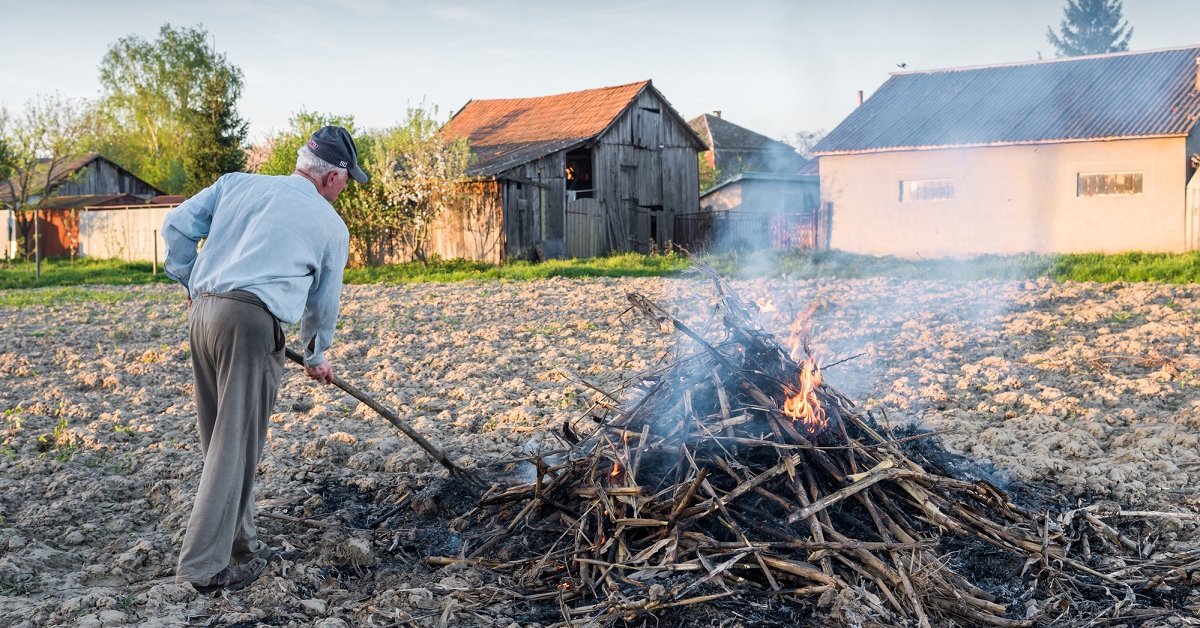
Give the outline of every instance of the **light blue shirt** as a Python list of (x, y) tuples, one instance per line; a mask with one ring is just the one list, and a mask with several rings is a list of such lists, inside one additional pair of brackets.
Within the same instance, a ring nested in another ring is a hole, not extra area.
[[(289, 323), (301, 322), (300, 340), (305, 349), (305, 363), (313, 367), (325, 361), (324, 352), (331, 344), (338, 314), (343, 271), (348, 257), (349, 238), (347, 228), (328, 201), (319, 195), (313, 183), (300, 175), (278, 176), (229, 173), (168, 213), (161, 232), (167, 245), (163, 268), (167, 275), (183, 284), (193, 296), (203, 292), (249, 291), (259, 297), (279, 320)], [(313, 341), (313, 351), (308, 350), (309, 341)], [(205, 242), (197, 252), (201, 238)]]

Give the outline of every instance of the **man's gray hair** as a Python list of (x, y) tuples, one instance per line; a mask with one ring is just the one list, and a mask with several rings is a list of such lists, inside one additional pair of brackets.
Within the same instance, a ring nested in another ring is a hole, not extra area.
[(348, 170), (334, 165), (325, 161), (319, 157), (306, 145), (302, 145), (298, 151), (298, 155), (296, 165), (296, 170), (302, 171), (318, 179), (323, 179), (329, 172), (340, 172), (342, 176), (348, 176)]

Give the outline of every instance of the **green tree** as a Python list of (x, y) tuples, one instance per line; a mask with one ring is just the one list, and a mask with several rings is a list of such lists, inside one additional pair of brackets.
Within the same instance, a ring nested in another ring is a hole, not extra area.
[[(422, 106), (408, 108), (405, 119), (397, 126), (378, 135), (365, 150), (367, 164), (372, 180), (362, 196), (347, 204), (351, 212), (344, 214), (352, 231), (357, 227), (393, 235), (416, 260), (427, 264), (433, 226), (439, 217), (461, 199), (466, 170), (470, 160), (470, 151), (465, 138), (447, 139), (440, 134), (441, 123), (436, 120), (437, 109)], [(368, 262), (379, 261), (368, 255)]]
[(295, 166), (298, 150), (316, 130), (329, 125), (342, 126), (350, 132), (361, 154), (363, 138), (355, 133), (355, 124), (353, 116), (347, 116), (301, 110), (290, 117), (287, 129), (278, 132), (268, 139), (269, 155), (258, 167), (256, 173), (271, 175), (283, 175), (292, 173)]
[(170, 193), (195, 193), (226, 172), (240, 170), (245, 161), (241, 147), (248, 129), (235, 108), (243, 86), (243, 73), (208, 42), (208, 33), (202, 28), (174, 28), (167, 24), (160, 29), (158, 40), (150, 41), (135, 35), (122, 38), (110, 47), (101, 61), (100, 77), (104, 131), (98, 144), (101, 151), (150, 183)]
[(700, 152), (698, 156), (699, 180), (699, 188), (702, 193), (715, 186), (722, 180), (722, 174), (720, 170), (713, 165), (709, 164), (706, 152)]
[(38, 262), (37, 270), (40, 277), (40, 248), (34, 245), (40, 241), (36, 207), (53, 194), (56, 187), (65, 182), (55, 178), (70, 159), (77, 157), (84, 147), (87, 134), (90, 104), (86, 101), (69, 99), (55, 95), (37, 97), (27, 103), (22, 114), (0, 124), (3, 132), (0, 142), (5, 148), (5, 165), (8, 175), (0, 185), (0, 200), (15, 212), (17, 237), (24, 241), (24, 253), (33, 255)]
[(9, 115), (6, 108), (0, 106), (0, 181), (6, 181), (11, 174), (13, 154), (8, 142), (8, 135)]
[(1047, 41), (1055, 47), (1059, 57), (1076, 56), (1127, 51), (1133, 30), (1123, 18), (1122, 0), (1068, 0), (1064, 12), (1064, 18), (1060, 24), (1061, 35), (1054, 32), (1051, 28), (1047, 27)]

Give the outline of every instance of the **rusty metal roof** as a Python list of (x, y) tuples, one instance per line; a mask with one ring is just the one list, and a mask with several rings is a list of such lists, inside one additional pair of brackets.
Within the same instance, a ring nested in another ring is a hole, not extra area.
[(540, 97), (481, 100), (470, 100), (440, 131), (447, 138), (467, 138), (475, 158), (467, 172), (475, 176), (491, 176), (520, 164), (595, 138), (609, 128), (644, 89), (653, 88), (651, 80)]
[(1196, 88), (1200, 46), (1175, 49), (1101, 55), (980, 67), (896, 73), (815, 147), (813, 152), (825, 155), (919, 149), (1175, 136), (1188, 134), (1200, 118), (1200, 92)]

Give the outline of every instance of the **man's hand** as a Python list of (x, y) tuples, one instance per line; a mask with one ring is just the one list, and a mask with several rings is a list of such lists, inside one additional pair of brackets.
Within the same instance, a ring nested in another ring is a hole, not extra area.
[(309, 378), (325, 384), (332, 383), (334, 374), (330, 362), (327, 360), (316, 366), (305, 366), (305, 373)]

